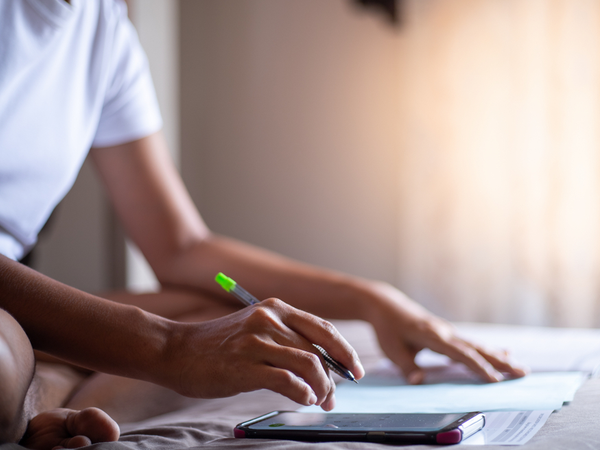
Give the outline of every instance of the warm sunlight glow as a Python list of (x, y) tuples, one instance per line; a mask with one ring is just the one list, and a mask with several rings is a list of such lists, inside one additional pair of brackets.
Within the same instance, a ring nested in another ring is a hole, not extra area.
[(600, 3), (579, 0), (482, 2), (478, 1), (430, 1), (408, 0), (403, 48), (402, 143), (400, 222), (401, 226), (400, 271), (403, 288), (428, 305), (445, 305), (446, 316), (466, 319), (554, 325), (591, 326), (600, 324), (599, 292), (600, 252), (600, 135)]

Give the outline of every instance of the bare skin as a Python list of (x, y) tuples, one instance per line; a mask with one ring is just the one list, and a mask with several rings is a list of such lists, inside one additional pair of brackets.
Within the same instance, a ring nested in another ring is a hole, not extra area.
[(99, 408), (87, 408), (79, 411), (63, 408), (56, 408), (36, 415), (29, 423), (27, 431), (19, 443), (27, 448), (36, 449), (74, 448), (86, 446), (94, 443), (116, 441), (119, 437), (119, 428), (115, 421)]
[[(51, 449), (58, 445), (67, 448), (74, 448), (92, 443), (118, 439), (118, 422), (132, 422), (178, 409), (190, 403), (190, 399), (175, 392), (157, 385), (139, 380), (102, 373), (95, 373), (68, 363), (45, 353), (35, 352), (37, 364), (36, 374), (28, 393), (28, 400), (31, 405), (31, 419), (25, 435), (20, 444), (33, 449)], [(223, 304), (199, 293), (167, 290), (159, 293), (133, 294), (125, 292), (104, 293), (102, 297), (121, 303), (130, 304), (182, 322), (206, 322), (239, 311), (239, 306)], [(329, 401), (332, 408), (335, 385), (331, 382), (331, 397)]]
[[(182, 408), (191, 404), (192, 400), (169, 389), (148, 382), (102, 373), (95, 373), (78, 385), (74, 393), (69, 398), (64, 406), (77, 410), (95, 405), (105, 411), (119, 423), (134, 422)], [(137, 295), (125, 292), (114, 292), (103, 294), (103, 297), (122, 303), (128, 303), (175, 320), (185, 322), (203, 322), (219, 318), (238, 311), (240, 307), (222, 303), (196, 292), (175, 291), (163, 290), (162, 292)]]
[(0, 442), (13, 442), (23, 435), (28, 419), (31, 415), (31, 405), (25, 400), (33, 378), (34, 364), (33, 350), (25, 333), (16, 321), (5, 311), (0, 309), (0, 406)]
[(61, 400), (61, 396), (70, 391), (78, 381), (73, 377), (65, 383), (56, 383), (61, 379), (60, 371), (65, 371), (66, 367), (57, 366), (46, 372), (52, 383), (41, 386), (42, 377), (34, 376), (34, 354), (26, 335), (17, 322), (5, 310), (0, 310), (0, 402), (3, 406), (0, 410), (0, 442), (17, 442), (24, 436), (20, 442), (29, 448), (40, 449), (51, 449), (57, 447), (73, 448), (97, 442), (116, 440), (119, 436), (119, 426), (104, 412), (96, 408), (90, 408), (79, 411), (64, 409), (45, 410)]
[(179, 287), (202, 291), (214, 298), (230, 304), (238, 304), (213, 281), (217, 271), (228, 273), (260, 299), (275, 296), (309, 313), (334, 319), (361, 319), (373, 324), (387, 356), (402, 368), (408, 378), (418, 379), (423, 374), (414, 363), (414, 353), (427, 346), (465, 364), (485, 381), (492, 382), (504, 379), (500, 371), (513, 376), (523, 376), (525, 372), (521, 368), (510, 363), (502, 353), (488, 350), (459, 338), (449, 323), (433, 315), (407, 297), (397, 289), (385, 283), (357, 278), (296, 262), (280, 255), (211, 233), (198, 213), (171, 161), (162, 134), (158, 134), (121, 146), (92, 150), (91, 154), (118, 214), (129, 234), (143, 251), (164, 287)]
[[(190, 403), (190, 399), (160, 386), (142, 381), (103, 373), (95, 373), (70, 365), (59, 359), (36, 351), (37, 368), (33, 383), (28, 392), (29, 403), (33, 405), (32, 411), (45, 411), (34, 416), (30, 422), (25, 435), (20, 443), (28, 448), (37, 449), (53, 448), (58, 445), (67, 448), (73, 448), (98, 442), (118, 439), (118, 427), (115, 422), (131, 422), (178, 409)], [(206, 322), (235, 312), (240, 308), (220, 303), (200, 294), (180, 291), (164, 291), (159, 293), (137, 295), (124, 292), (107, 293), (102, 297), (123, 303), (132, 304), (180, 321), (193, 322)]]
[[(40, 383), (45, 383), (46, 389), (36, 399), (46, 410), (62, 406), (70, 409), (79, 410), (95, 406), (106, 412), (118, 423), (133, 422), (181, 408), (190, 404), (192, 400), (171, 390), (148, 382), (102, 373), (94, 373), (77, 368), (49, 355), (37, 352), (36, 356), (38, 363), (37, 375)], [(121, 303), (132, 304), (149, 311), (154, 312), (181, 322), (204, 322), (225, 316), (239, 310), (238, 305), (225, 305), (205, 295), (190, 292), (166, 290), (158, 293), (134, 294), (123, 292), (106, 293), (101, 296)], [(333, 408), (335, 386), (333, 382), (329, 401)], [(324, 403), (324, 408), (330, 407)]]

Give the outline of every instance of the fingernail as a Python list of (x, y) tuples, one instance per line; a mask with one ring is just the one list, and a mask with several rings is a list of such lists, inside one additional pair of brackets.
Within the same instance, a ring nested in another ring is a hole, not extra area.
[(530, 369), (528, 367), (520, 366), (515, 366), (513, 370), (513, 373), (517, 376), (524, 376), (530, 373)]
[(317, 396), (313, 393), (311, 393), (309, 399), (309, 405), (312, 405), (316, 404), (317, 400)]
[(498, 372), (494, 373), (493, 372), (492, 376), (497, 382), (504, 381), (505, 379), (504, 375)]
[(362, 378), (365, 374), (366, 373), (364, 368), (361, 362), (359, 360), (357, 365), (358, 367), (357, 373), (355, 374), (358, 378)]
[(334, 409), (335, 405), (335, 397), (333, 396), (331, 396), (328, 400), (321, 405), (322, 409), (326, 411), (330, 411)]

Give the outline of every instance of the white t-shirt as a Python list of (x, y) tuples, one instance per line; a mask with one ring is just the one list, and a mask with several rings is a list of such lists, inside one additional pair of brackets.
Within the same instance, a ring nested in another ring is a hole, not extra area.
[(0, 253), (18, 261), (35, 243), (39, 232), (52, 211), (72, 186), (90, 147), (104, 147), (129, 142), (159, 131), (162, 123), (145, 55), (127, 15), (126, 6), (122, 0), (71, 0), (71, 5), (64, 0), (0, 0)]

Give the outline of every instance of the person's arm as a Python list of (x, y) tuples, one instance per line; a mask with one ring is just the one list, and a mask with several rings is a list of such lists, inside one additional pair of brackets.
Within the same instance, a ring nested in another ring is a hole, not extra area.
[(331, 325), (321, 319), (294, 308), (276, 299), (271, 299), (223, 318), (201, 323), (178, 323), (146, 312), (136, 307), (112, 302), (80, 291), (55, 281), (5, 257), (0, 255), (0, 306), (15, 318), (27, 334), (33, 347), (90, 369), (149, 381), (172, 389), (186, 396), (208, 398), (221, 397), (264, 388), (278, 392), (302, 404), (319, 404), (326, 409), (332, 409), (333, 387), (311, 343), (325, 344), (332, 355), (361, 377), (364, 373), (355, 352)]
[[(25, 331), (33, 347), (91, 369), (147, 380), (149, 365), (164, 358), (165, 346), (172, 331), (169, 321), (147, 313), (137, 308), (111, 302), (62, 284), (0, 254), (0, 307), (8, 311), (18, 322)], [(145, 355), (135, 351), (144, 348)]]
[(145, 255), (162, 285), (198, 289), (229, 302), (237, 301), (224, 293), (213, 279), (220, 270), (230, 276), (259, 298), (276, 296), (288, 303), (318, 316), (333, 319), (362, 319), (373, 323), (383, 350), (400, 367), (411, 382), (420, 382), (423, 375), (414, 362), (415, 355), (421, 348), (428, 347), (465, 364), (487, 381), (501, 380), (501, 371), (520, 377), (525, 371), (510, 364), (503, 353), (487, 351), (458, 337), (450, 324), (431, 314), (390, 285), (348, 276), (333, 271), (316, 268), (240, 242), (213, 234), (203, 222), (169, 156), (162, 132), (140, 140), (116, 147), (93, 149), (91, 154), (109, 192), (110, 197), (129, 235)]

